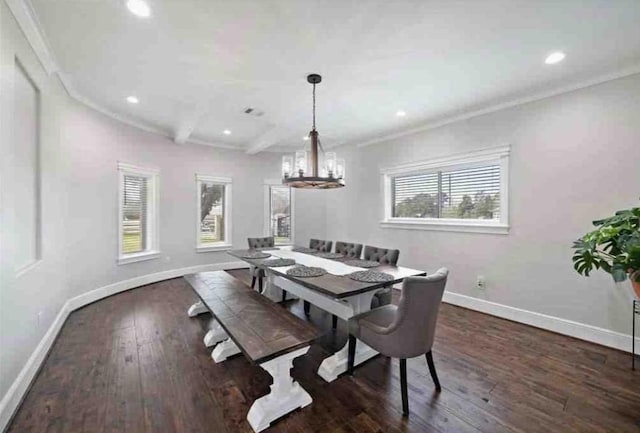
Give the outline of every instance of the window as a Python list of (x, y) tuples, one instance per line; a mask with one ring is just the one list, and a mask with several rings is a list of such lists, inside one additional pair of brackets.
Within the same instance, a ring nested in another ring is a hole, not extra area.
[(138, 167), (120, 162), (118, 166), (120, 180), (119, 193), (119, 220), (120, 224), (119, 237), (119, 264), (123, 264), (156, 258), (160, 256), (158, 241), (158, 200), (159, 178), (157, 170)]
[(196, 247), (197, 251), (202, 252), (221, 250), (231, 248), (231, 188), (232, 186), (231, 179), (227, 178), (214, 177), (201, 175), (196, 175), (197, 211), (197, 219), (196, 223), (197, 231), (197, 242)]
[(385, 217), (381, 224), (387, 228), (405, 228), (493, 233), (507, 234), (508, 230), (508, 163), (509, 147), (479, 151), (467, 155), (409, 164), (382, 170), (384, 182), (385, 208)]
[(280, 184), (275, 181), (265, 183), (265, 213), (266, 215), (265, 236), (274, 236), (276, 245), (288, 245), (293, 243), (292, 192), (290, 187)]

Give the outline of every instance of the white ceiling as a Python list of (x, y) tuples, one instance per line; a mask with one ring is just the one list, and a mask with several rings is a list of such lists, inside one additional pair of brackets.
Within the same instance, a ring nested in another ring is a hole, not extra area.
[[(578, 84), (624, 70), (635, 70), (640, 64), (640, 0), (490, 0), (486, 1), (370, 0), (226, 0), (147, 0), (153, 13), (148, 20), (133, 16), (125, 6), (126, 0), (31, 0), (31, 7), (64, 77), (83, 99), (129, 120), (157, 128), (182, 141), (187, 140), (255, 150), (300, 147), (311, 125), (311, 88), (305, 78), (308, 73), (319, 72), (324, 78), (318, 89), (318, 129), (325, 146), (365, 142), (470, 112)], [(552, 66), (543, 64), (547, 53), (558, 49), (567, 53), (566, 61)], [(260, 118), (243, 114), (248, 106), (265, 113)], [(141, 100), (138, 105), (126, 104), (125, 97), (134, 94)], [(404, 118), (395, 117), (398, 109), (408, 112)]]

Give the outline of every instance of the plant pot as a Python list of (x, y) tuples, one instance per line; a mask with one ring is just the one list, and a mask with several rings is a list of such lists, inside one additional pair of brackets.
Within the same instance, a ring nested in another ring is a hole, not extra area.
[(640, 299), (640, 282), (638, 281), (637, 281), (639, 274), (640, 276), (640, 271), (635, 271), (629, 275), (629, 278), (631, 282), (631, 284), (637, 298)]

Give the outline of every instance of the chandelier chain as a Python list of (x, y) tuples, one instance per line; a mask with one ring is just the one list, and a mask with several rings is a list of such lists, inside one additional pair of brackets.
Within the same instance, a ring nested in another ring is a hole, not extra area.
[(312, 95), (313, 103), (313, 125), (312, 130), (316, 131), (316, 85), (314, 82), (313, 87)]

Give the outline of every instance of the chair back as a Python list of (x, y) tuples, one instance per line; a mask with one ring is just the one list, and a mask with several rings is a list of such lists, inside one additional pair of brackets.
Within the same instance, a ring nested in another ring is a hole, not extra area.
[(409, 277), (405, 279), (395, 321), (391, 326), (394, 334), (402, 347), (403, 357), (408, 358), (418, 356), (430, 351), (434, 341), (437, 318), (449, 271), (445, 268), (441, 268), (435, 273), (425, 277)]
[(396, 266), (399, 258), (399, 250), (395, 249), (386, 249), (368, 245), (364, 247), (364, 260), (376, 261), (382, 264), (388, 264), (392, 266)]
[(273, 247), (274, 247), (275, 244), (274, 237), (260, 237), (258, 238), (248, 238), (248, 244), (250, 249), (268, 248)]
[(363, 247), (363, 244), (350, 243), (339, 241), (336, 242), (335, 252), (344, 255), (344, 256), (359, 259), (361, 255)]
[(332, 247), (333, 243), (332, 241), (321, 240), (317, 239), (310, 239), (309, 248), (314, 249), (321, 252), (331, 252)]

